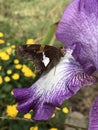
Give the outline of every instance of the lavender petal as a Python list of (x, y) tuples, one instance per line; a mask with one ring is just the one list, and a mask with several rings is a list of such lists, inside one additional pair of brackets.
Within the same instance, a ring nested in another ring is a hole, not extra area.
[(90, 119), (89, 126), (89, 130), (98, 130), (98, 96), (95, 100), (95, 101), (91, 109), (90, 114)]
[(65, 44), (69, 48), (73, 48), (75, 45), (73, 55), (78, 62), (82, 65), (85, 71), (85, 72), (90, 74), (94, 72), (97, 68), (98, 71), (98, 0), (74, 0), (65, 10), (61, 20), (59, 23), (56, 35), (57, 35), (58, 40), (59, 40)]

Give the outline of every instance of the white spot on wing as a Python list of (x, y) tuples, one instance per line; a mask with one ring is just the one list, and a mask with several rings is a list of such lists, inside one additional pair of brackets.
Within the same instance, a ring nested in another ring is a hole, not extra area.
[(45, 56), (44, 51), (43, 53), (43, 58), (42, 62), (44, 63), (45, 67), (49, 64), (50, 60), (49, 58)]

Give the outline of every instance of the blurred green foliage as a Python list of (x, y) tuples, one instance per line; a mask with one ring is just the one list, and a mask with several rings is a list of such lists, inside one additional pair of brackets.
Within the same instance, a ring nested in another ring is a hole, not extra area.
[(36, 39), (37, 42), (41, 43), (46, 33), (48, 28), (54, 23), (59, 21), (62, 14), (65, 8), (65, 6), (72, 0), (55, 0), (51, 1), (47, 0), (46, 1), (42, 0), (23, 0), (25, 1), (20, 0), (14, 1), (16, 0), (0, 0), (0, 31), (2, 31), (4, 33), (7, 40), (7, 42), (16, 43), (18, 44), (25, 43), (26, 39), (28, 38), (32, 38)]

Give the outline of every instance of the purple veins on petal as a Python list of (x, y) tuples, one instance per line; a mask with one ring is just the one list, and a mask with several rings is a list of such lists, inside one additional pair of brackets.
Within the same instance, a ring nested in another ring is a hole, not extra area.
[(74, 44), (75, 46), (73, 53), (74, 58), (82, 65), (85, 71), (85, 72), (89, 73), (93, 73), (97, 68), (98, 71), (98, 0), (74, 0), (65, 10), (61, 20), (59, 23), (56, 34), (58, 39), (59, 40), (65, 44), (69, 48), (73, 48)]
[(88, 85), (90, 85), (97, 80), (95, 77), (87, 75), (82, 68), (79, 63), (75, 61), (75, 59), (71, 56), (72, 50), (67, 50), (66, 54), (65, 55), (55, 67), (48, 72), (50, 73), (44, 74), (29, 88), (23, 89), (25, 88), (19, 89), (14, 89), (14, 95), (16, 99), (16, 100), (19, 104), (17, 108), (20, 112), (26, 113), (33, 109), (35, 114), (34, 115), (34, 119), (37, 120), (46, 120), (50, 118), (53, 113), (55, 109), (55, 107), (61, 107), (61, 105), (65, 99), (67, 99), (74, 95), (81, 87)]
[[(30, 88), (19, 88), (17, 89), (18, 88), (14, 89), (13, 93), (14, 91), (14, 95), (16, 100), (19, 104), (19, 110), (21, 113), (25, 113), (29, 112), (30, 109), (33, 109), (34, 103), (35, 102), (32, 97), (32, 94), (34, 97), (34, 92), (30, 90), (32, 89)], [(33, 100), (33, 105), (32, 103)], [(36, 97), (35, 99), (37, 99)], [(17, 108), (18, 110), (18, 107)]]
[(96, 97), (95, 101), (91, 109), (90, 114), (90, 119), (89, 126), (89, 130), (98, 130), (98, 97)]

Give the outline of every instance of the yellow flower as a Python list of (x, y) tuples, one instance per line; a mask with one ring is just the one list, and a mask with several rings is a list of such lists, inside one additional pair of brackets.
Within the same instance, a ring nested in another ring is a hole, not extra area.
[(28, 39), (26, 42), (26, 44), (34, 44), (34, 39)]
[(30, 130), (38, 130), (38, 126), (34, 126), (36, 127), (30, 127)]
[(50, 117), (53, 118), (57, 115), (54, 113), (52, 113), (54, 114)]
[(11, 91), (11, 95), (14, 95), (14, 93), (15, 92)]
[(28, 67), (25, 65), (24, 64), (21, 71), (24, 73), (25, 78), (26, 77), (35, 77), (35, 75), (33, 71)]
[(31, 115), (32, 114), (28, 113), (24, 115), (24, 118), (31, 119)]
[(17, 104), (13, 105), (8, 105), (6, 111), (7, 115), (12, 117), (16, 117), (18, 113), (18, 112), (17, 108), (16, 110)]
[(8, 69), (10, 70), (7, 70), (7, 74), (9, 75), (12, 74), (12, 70)]
[(62, 110), (62, 112), (66, 114), (70, 112), (69, 111), (67, 107), (64, 107)]
[(4, 83), (3, 82), (2, 76), (0, 76), (0, 84)]
[(19, 62), (18, 58), (17, 60), (16, 58), (14, 61), (14, 64), (18, 64)]
[(51, 130), (59, 130), (56, 128), (50, 128), (52, 129), (48, 129)]
[(5, 82), (9, 82), (10, 81), (10, 77), (9, 76), (5, 76), (4, 79)]
[(7, 60), (11, 59), (10, 58), (8, 54), (6, 52), (2, 51), (1, 53), (0, 51), (0, 57), (1, 59), (6, 61)]
[(12, 45), (11, 48), (14, 49), (17, 47), (14, 45)]
[(0, 37), (3, 37), (4, 35), (1, 31), (0, 33)]
[(0, 39), (0, 44), (4, 44), (6, 42), (2, 39)]
[(17, 80), (20, 78), (19, 74), (18, 73), (14, 73), (12, 76), (12, 79)]
[(2, 70), (2, 66), (0, 66), (0, 70)]
[(61, 108), (56, 107), (56, 110), (61, 110)]
[(20, 64), (18, 64), (16, 65), (15, 66), (16, 69), (21, 69), (22, 67), (22, 65)]
[(12, 53), (12, 49), (10, 47), (6, 49), (6, 52), (10, 55)]

